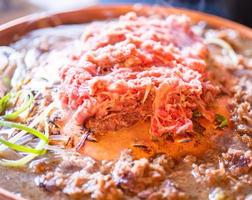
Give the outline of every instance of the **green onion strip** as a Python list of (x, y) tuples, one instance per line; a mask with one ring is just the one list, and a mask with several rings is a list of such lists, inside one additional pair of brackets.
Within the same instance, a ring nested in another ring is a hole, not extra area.
[(25, 145), (19, 145), (12, 143), (9, 142), (1, 138), (0, 139), (0, 143), (1, 143), (10, 148), (11, 149), (25, 153), (31, 153), (40, 155), (44, 153), (43, 151), (39, 150), (24, 146)]
[(47, 142), (48, 142), (48, 138), (47, 138), (42, 134), (41, 133), (41, 132), (35, 129), (28, 127), (28, 126), (17, 123), (1, 120), (0, 121), (0, 126), (11, 128), (16, 128), (16, 129), (25, 131)]
[[(34, 127), (40, 123), (40, 122), (44, 120), (50, 111), (51, 111), (54, 106), (54, 104), (50, 104), (45, 110), (30, 123), (29, 127)], [(9, 139), (8, 142), (15, 143), (22, 137), (28, 133), (24, 130), (23, 130), (21, 131)], [(4, 151), (4, 150), (8, 149), (8, 147), (4, 145), (0, 145), (0, 151)]]
[[(4, 166), (13, 167), (21, 167), (25, 165), (29, 162), (31, 161), (38, 156), (38, 155), (30, 153), (22, 158), (17, 160), (10, 160), (4, 159), (0, 160), (0, 165)], [(44, 140), (40, 140), (34, 149), (46, 152), (45, 147), (47, 144)], [(48, 124), (45, 120), (45, 132), (44, 136), (48, 138), (49, 136), (49, 131)]]
[(10, 98), (11, 98), (11, 95), (12, 94), (8, 93), (0, 99), (0, 114), (5, 111), (7, 106), (8, 106)]
[[(33, 120), (29, 126), (29, 127), (24, 125), (12, 122), (1, 120), (0, 121), (0, 126), (3, 126), (11, 128), (15, 128), (21, 130), (22, 130), (14, 136), (8, 140), (0, 139), (0, 143), (2, 143), (2, 145), (0, 145), (0, 151), (6, 150), (6, 149), (10, 148), (15, 150), (24, 152), (29, 154), (18, 160), (12, 160), (4, 159), (0, 160), (0, 165), (7, 166), (15, 167), (19, 167), (23, 166), (32, 160), (39, 155), (44, 154), (46, 151), (45, 147), (48, 143), (49, 133), (48, 123), (45, 120), (46, 116), (47, 116), (54, 106), (54, 104), (50, 104), (40, 115), (36, 117), (34, 121)], [(37, 144), (35, 148), (31, 148), (21, 145), (14, 144), (20, 139), (20, 138), (27, 134), (28, 133), (29, 133), (39, 138), (40, 140)], [(30, 128), (39, 124), (43, 120), (45, 124), (45, 129), (44, 134), (33, 128)]]
[[(12, 128), (17, 128), (15, 129), (26, 131), (26, 132), (31, 134), (43, 140), (47, 143), (48, 143), (48, 138), (43, 134), (39, 131), (37, 130), (26, 126), (18, 123), (11, 122), (0, 120), (0, 126)], [(11, 149), (22, 152), (26, 153), (43, 154), (44, 152), (40, 150), (35, 149), (21, 145), (20, 145), (13, 143), (12, 143), (1, 138), (0, 139), (0, 143), (1, 143)]]
[[(23, 101), (25, 102), (15, 111), (11, 113), (7, 114), (6, 114), (2, 116), (1, 117), (8, 120), (12, 120), (16, 119), (19, 115), (25, 111), (30, 107), (34, 100), (34, 97), (31, 92), (27, 92), (29, 93), (25, 96), (27, 98)], [(18, 95), (21, 93), (19, 92), (17, 95)]]

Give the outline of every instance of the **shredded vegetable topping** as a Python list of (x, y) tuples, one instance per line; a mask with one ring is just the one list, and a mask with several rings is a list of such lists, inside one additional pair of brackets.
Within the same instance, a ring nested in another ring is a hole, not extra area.
[(41, 139), (41, 140), (45, 140), (43, 141), (48, 142), (48, 138), (43, 135), (45, 134), (41, 134), (41, 132), (36, 130), (36, 129), (31, 128), (25, 125), (24, 125), (17, 123), (11, 122), (0, 120), (0, 126), (8, 127), (11, 128), (15, 128), (19, 130), (23, 130)]
[(22, 105), (17, 109), (13, 112), (8, 114), (6, 114), (3, 116), (1, 116), (5, 119), (9, 120), (13, 120), (17, 118), (18, 116), (29, 108), (33, 102), (34, 98), (31, 92), (27, 92), (23, 95), (25, 95), (25, 99)]
[[(45, 140), (40, 140), (34, 149), (33, 150), (32, 148), (33, 152), (29, 151), (27, 155), (22, 158), (21, 158), (17, 160), (10, 160), (4, 159), (0, 160), (0, 165), (4, 166), (15, 167), (21, 167), (25, 165), (31, 161), (39, 155), (43, 154), (46, 152), (45, 148), (48, 143), (48, 139), (49, 135), (48, 125), (46, 121), (45, 122), (45, 133), (43, 137), (48, 138)], [(10, 143), (10, 144), (15, 145), (14, 143)], [(42, 133), (39, 134), (43, 135)], [(23, 150), (22, 152), (24, 152)]]
[[(21, 106), (10, 113), (0, 116), (0, 127), (11, 128), (17, 129), (17, 130), (21, 131), (12, 137), (6, 140), (0, 136), (0, 143), (2, 144), (0, 147), (0, 151), (3, 151), (9, 148), (10, 149), (24, 153), (28, 154), (22, 158), (18, 160), (10, 160), (4, 159), (0, 160), (0, 165), (18, 167), (22, 166), (29, 162), (37, 156), (46, 153), (45, 146), (47, 144), (49, 139), (48, 125), (46, 129), (47, 122), (45, 122), (45, 134), (35, 129), (23, 124), (7, 121), (5, 120), (12, 120), (16, 119), (19, 115), (28, 109), (31, 105), (34, 99), (32, 93), (28, 92), (25, 97), (25, 99)], [(20, 144), (15, 143), (27, 135), (25, 134), (30, 134), (40, 139), (39, 143), (37, 144), (35, 148)], [(11, 95), (11, 93), (9, 93), (0, 99), (2, 111), (1, 113), (5, 112), (10, 101), (13, 96), (15, 97), (19, 96), (21, 92), (20, 92), (15, 95)], [(33, 121), (30, 126), (34, 126), (38, 124), (43, 116), (43, 120), (48, 112), (53, 108), (50, 106), (39, 116), (38, 116), (37, 120)]]
[(223, 115), (217, 114), (216, 113), (215, 120), (217, 123), (218, 128), (223, 128), (227, 126), (228, 126), (228, 121)]
[(4, 112), (6, 109), (10, 99), (11, 95), (10, 93), (7, 93), (5, 96), (0, 99), (0, 114)]
[(89, 26), (85, 31), (82, 38), (83, 44), (83, 49), (81, 53), (73, 56), (69, 64), (62, 68), (60, 74), (62, 80), (60, 98), (64, 107), (72, 109), (75, 113), (74, 118), (77, 123), (82, 124), (86, 122), (91, 118), (101, 119), (110, 113), (126, 112), (131, 109), (135, 109), (139, 104), (143, 104), (151, 93), (154, 97), (151, 114), (151, 133), (158, 136), (168, 133), (176, 134), (187, 131), (192, 131), (192, 118), (193, 110), (198, 109), (202, 114), (202, 116), (211, 116), (205, 108), (208, 103), (204, 98), (205, 94), (215, 96), (215, 88), (205, 80), (207, 76), (205, 69), (206, 65), (204, 60), (207, 54), (206, 47), (201, 38), (192, 32), (190, 22), (187, 17), (171, 15), (164, 19), (157, 17), (138, 17), (134, 13), (130, 13), (115, 21), (104, 23), (95, 23)]

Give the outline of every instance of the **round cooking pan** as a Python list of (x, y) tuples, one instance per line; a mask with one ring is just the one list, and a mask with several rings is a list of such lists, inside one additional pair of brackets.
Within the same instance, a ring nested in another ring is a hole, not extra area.
[(252, 39), (252, 29), (226, 19), (211, 15), (200, 12), (190, 10), (173, 8), (169, 7), (145, 6), (119, 5), (121, 6), (110, 5), (108, 6), (100, 5), (91, 7), (68, 11), (64, 12), (52, 13), (44, 13), (34, 14), (20, 18), (2, 25), (0, 27), (0, 45), (7, 45), (11, 42), (15, 41), (21, 36), (31, 31), (36, 29), (60, 25), (61, 24), (75, 24), (89, 22), (95, 20), (101, 20), (116, 17), (130, 11), (134, 11), (138, 13), (144, 14), (155, 13), (168, 14), (172, 13), (177, 14), (185, 14), (192, 18), (193, 21), (205, 21), (211, 26), (216, 28), (220, 28), (222, 27), (234, 29), (240, 32), (244, 36)]
[[(226, 19), (203, 13), (184, 9), (180, 9), (168, 7), (147, 6), (143, 6), (137, 5), (138, 6), (128, 5), (109, 5), (105, 6), (100, 5), (91, 7), (68, 11), (55, 13), (44, 13), (34, 14), (20, 18), (2, 25), (0, 27), (0, 45), (7, 45), (19, 39), (20, 37), (33, 30), (47, 27), (51, 27), (63, 24), (74, 24), (90, 22), (96, 20), (102, 20), (117, 17), (130, 11), (134, 11), (142, 15), (154, 13), (165, 14), (185, 14), (189, 16), (194, 22), (203, 21), (207, 22), (209, 26), (216, 28), (230, 28), (235, 30), (239, 32), (242, 36), (247, 38), (252, 39), (252, 29)], [(21, 197), (16, 197), (12, 194), (0, 188), (0, 200), (21, 200)], [(27, 192), (27, 187), (18, 193), (24, 194), (24, 196), (29, 197), (29, 193), (32, 191), (35, 186), (35, 182)], [(36, 197), (39, 200), (44, 198), (40, 197), (43, 192), (41, 189), (41, 194), (38, 193)], [(13, 187), (13, 192), (17, 192)], [(23, 188), (20, 185), (19, 188)]]

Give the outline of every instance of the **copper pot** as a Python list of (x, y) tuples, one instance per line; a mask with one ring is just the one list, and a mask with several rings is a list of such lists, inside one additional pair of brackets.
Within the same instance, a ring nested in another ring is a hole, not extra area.
[[(190, 10), (167, 7), (145, 6), (122, 5), (118, 6), (114, 5), (108, 5), (106, 6), (98, 5), (96, 6), (63, 12), (53, 13), (42, 13), (34, 14), (17, 19), (7, 23), (0, 26), (0, 45), (7, 45), (19, 39), (20, 37), (33, 30), (48, 27), (52, 27), (63, 24), (74, 24), (90, 22), (96, 20), (102, 20), (110, 18), (113, 18), (126, 13), (130, 11), (134, 11), (140, 14), (149, 14), (153, 13), (168, 14), (185, 14), (189, 16), (194, 22), (201, 21), (206, 21), (208, 25), (214, 28), (230, 28), (240, 32), (241, 35), (250, 39), (252, 39), (252, 29), (226, 19), (211, 15), (200, 12)], [(23, 199), (19, 197), (16, 197), (12, 194), (0, 188), (0, 200), (3, 199), (8, 200)]]

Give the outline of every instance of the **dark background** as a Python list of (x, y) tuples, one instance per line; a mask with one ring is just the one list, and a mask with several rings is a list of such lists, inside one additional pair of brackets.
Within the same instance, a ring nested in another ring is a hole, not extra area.
[(133, 0), (0, 0), (0, 24), (22, 16), (36, 12), (45, 11), (60, 11), (70, 9), (83, 7), (97, 4), (98, 3), (102, 3), (106, 4), (111, 3), (135, 3), (154, 4), (164, 6), (170, 6), (187, 8), (201, 11), (206, 12), (225, 17), (243, 24), (252, 27), (252, 0), (137, 0), (139, 1)]
[(230, 19), (251, 27), (252, 27), (252, 0), (143, 0), (139, 1), (129, 0), (102, 0), (99, 2), (106, 3), (121, 3), (123, 2), (130, 3), (141, 2), (139, 3), (157, 4), (167, 6), (172, 6), (179, 7), (188, 8), (201, 11), (206, 12)]

